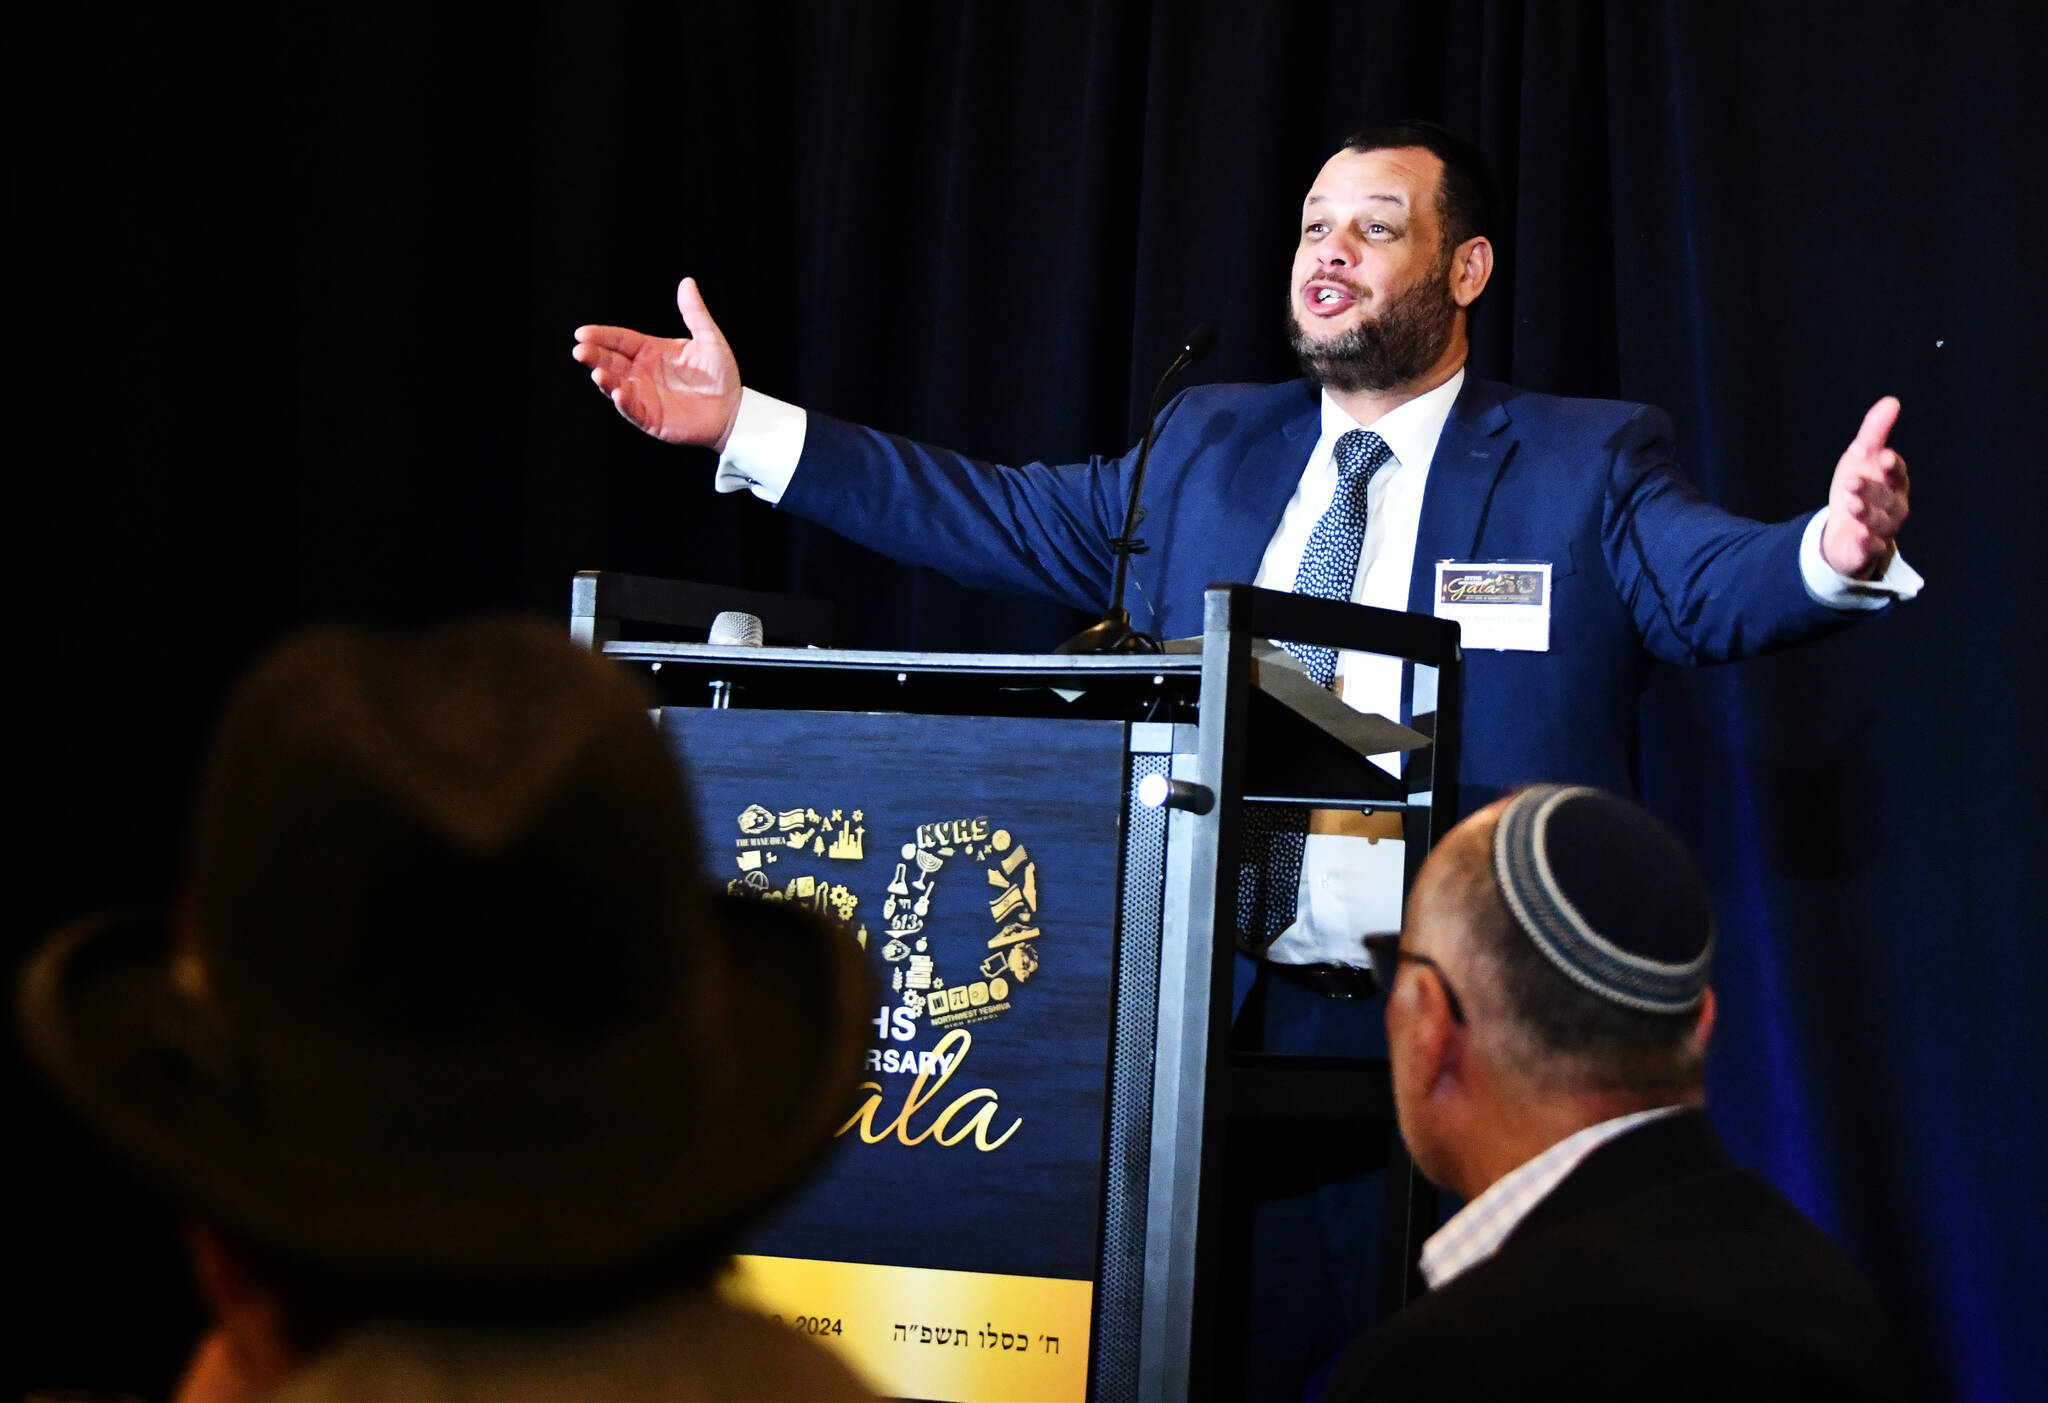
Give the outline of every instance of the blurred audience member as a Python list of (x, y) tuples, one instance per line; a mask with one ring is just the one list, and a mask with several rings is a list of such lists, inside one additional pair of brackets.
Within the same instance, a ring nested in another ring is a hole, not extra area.
[(405, 641), (329, 632), (292, 642), (240, 685), (212, 748), (196, 808), (185, 894), (173, 921), (93, 918), (54, 934), (22, 975), (19, 1007), (31, 1056), (64, 1100), (124, 1158), (183, 1205), (199, 1285), (215, 1317), (179, 1391), (184, 1399), (675, 1398), (865, 1398), (853, 1374), (815, 1342), (719, 1299), (712, 1282), (739, 1231), (800, 1179), (828, 1143), (855, 1086), (868, 990), (857, 953), (843, 936), (786, 908), (731, 903), (700, 885), (697, 842), (675, 774), (634, 684), (541, 625), (495, 621)]

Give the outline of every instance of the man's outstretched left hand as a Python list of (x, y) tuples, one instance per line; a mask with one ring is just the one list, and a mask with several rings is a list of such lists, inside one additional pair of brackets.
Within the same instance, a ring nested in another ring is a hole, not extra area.
[(1870, 408), (1856, 437), (1839, 460), (1832, 480), (1820, 544), (1821, 555), (1833, 569), (1852, 579), (1869, 579), (1881, 575), (1895, 552), (1895, 538), (1909, 513), (1909, 482), (1906, 462), (1886, 442), (1900, 411), (1899, 399), (1887, 395)]

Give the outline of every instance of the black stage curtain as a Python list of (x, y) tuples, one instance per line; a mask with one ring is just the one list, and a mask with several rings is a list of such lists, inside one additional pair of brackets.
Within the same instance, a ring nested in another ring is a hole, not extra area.
[[(1673, 413), (1695, 478), (1729, 507), (1773, 519), (1820, 507), (1832, 463), (1877, 394), (1899, 393), (1917, 503), (1905, 550), (1931, 582), (1922, 600), (1826, 644), (1730, 669), (1657, 675), (1646, 700), (1645, 793), (1706, 855), (1724, 917), (1713, 1113), (1735, 1148), (1844, 1242), (1881, 1286), (1930, 1393), (1990, 1401), (2048, 1388), (2036, 1313), (2043, 1235), (2042, 743), (2039, 736), (2042, 462), (2032, 418), (2042, 309), (2044, 20), (2035, 3), (1567, 3), (731, 3), (497, 11), (307, 6), (227, 13), (17, 5), (5, 23), (14, 356), (8, 424), (19, 715), (10, 764), (22, 873), (8, 907), (10, 956), (63, 916), (171, 894), (191, 773), (227, 680), (283, 632), (317, 620), (405, 624), (490, 609), (564, 613), (571, 572), (595, 566), (839, 597), (863, 645), (1040, 648), (1082, 621), (1060, 609), (972, 594), (710, 489), (711, 458), (647, 443), (618, 420), (568, 359), (569, 331), (584, 320), (673, 329), (675, 279), (698, 275), (753, 385), (820, 409), (1002, 459), (1120, 451), (1177, 336), (1203, 318), (1223, 331), (1212, 379), (1291, 376), (1279, 321), (1297, 204), (1320, 160), (1352, 126), (1402, 115), (1433, 116), (1478, 135), (1498, 164), (1512, 217), (1504, 270), (1479, 317), (1477, 369), (1543, 390), (1654, 401)], [(16, 1159), (19, 1382), (163, 1390), (197, 1317), (165, 1228), (9, 1068)]]

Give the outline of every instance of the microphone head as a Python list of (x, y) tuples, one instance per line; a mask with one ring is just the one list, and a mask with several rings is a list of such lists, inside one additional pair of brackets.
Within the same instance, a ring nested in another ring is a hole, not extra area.
[(1204, 322), (1195, 327), (1184, 340), (1181, 350), (1182, 356), (1190, 363), (1200, 360), (1212, 350), (1218, 341), (1218, 333), (1212, 323)]
[(725, 611), (717, 614), (710, 626), (707, 642), (716, 645), (758, 647), (763, 645), (763, 626), (759, 617), (741, 611)]

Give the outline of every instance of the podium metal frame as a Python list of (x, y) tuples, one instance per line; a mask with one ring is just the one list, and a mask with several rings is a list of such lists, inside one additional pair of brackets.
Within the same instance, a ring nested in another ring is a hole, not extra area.
[[(1120, 917), (1118, 1019), (1152, 1026), (1149, 1104), (1119, 1150), (1112, 1124), (1109, 1168), (1146, 1185), (1143, 1205), (1107, 1203), (1089, 1389), (1093, 1398), (1204, 1399), (1229, 1391), (1212, 1366), (1220, 1302), (1231, 1286), (1217, 1278), (1224, 1146), (1232, 1119), (1306, 1116), (1382, 1120), (1389, 1129), (1383, 1302), (1391, 1309), (1412, 1296), (1421, 1241), (1434, 1225), (1437, 1199), (1398, 1141), (1385, 1062), (1234, 1054), (1229, 1043), (1238, 847), (1246, 804), (1399, 812), (1404, 822), (1406, 882), (1410, 887), (1422, 860), (1454, 823), (1463, 655), (1453, 622), (1237, 585), (1207, 590), (1200, 651), (1134, 656), (873, 652), (634, 641), (621, 637), (627, 624), (693, 624), (705, 598), (697, 589), (637, 581), (620, 588), (603, 572), (584, 572), (572, 591), (571, 634), (622, 665), (641, 670), (667, 704), (708, 705), (713, 682), (737, 689), (735, 704), (795, 705), (822, 674), (830, 680), (831, 699), (811, 696), (805, 708), (941, 714), (1059, 714), (1082, 694), (1088, 714), (1131, 720), (1131, 757), (1213, 799), (1165, 811), (1161, 871), (1126, 871)], [(1411, 725), (1431, 738), (1395, 779), (1257, 684), (1253, 640), (1276, 639), (1388, 656), (1411, 664)], [(1149, 1008), (1125, 1008), (1122, 947), (1153, 938), (1125, 922), (1157, 894), (1156, 997)], [(1141, 1268), (1112, 1291), (1105, 1284), (1114, 1250)], [(644, 617), (687, 599), (693, 617)]]

